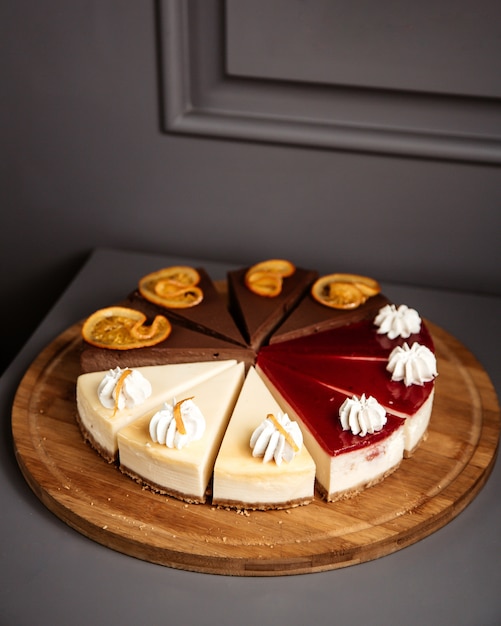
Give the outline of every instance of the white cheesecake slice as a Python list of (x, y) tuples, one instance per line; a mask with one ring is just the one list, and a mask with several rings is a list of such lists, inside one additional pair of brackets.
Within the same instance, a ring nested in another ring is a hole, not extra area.
[(132, 407), (123, 409), (107, 408), (101, 403), (98, 392), (101, 383), (108, 372), (95, 372), (83, 374), (78, 377), (76, 389), (77, 411), (77, 419), (85, 439), (109, 462), (115, 461), (118, 454), (117, 433), (120, 429), (146, 413), (161, 405), (165, 400), (235, 365), (235, 359), (226, 361), (171, 364), (156, 366), (149, 366), (134, 368), (151, 384), (151, 394), (143, 402)]
[(270, 414), (276, 416), (282, 414), (282, 408), (273, 397), (267, 387), (254, 368), (250, 368), (224, 436), (214, 468), (213, 489), (213, 505), (249, 509), (277, 509), (306, 504), (314, 498), (315, 463), (303, 444), (291, 460), (278, 463), (273, 459), (267, 462), (261, 457), (253, 456), (250, 440), (254, 432)]
[[(160, 493), (171, 495), (191, 503), (205, 503), (207, 488), (211, 477), (215, 459), (229, 419), (243, 382), (245, 373), (244, 363), (239, 363), (215, 376), (176, 395), (174, 402), (182, 404), (189, 397), (199, 410), (204, 421), (203, 433), (200, 438), (188, 442), (180, 448), (173, 445), (173, 440), (168, 440), (172, 447), (153, 439), (150, 433), (150, 423), (154, 414), (147, 414), (121, 429), (118, 433), (118, 444), (120, 469), (134, 479)], [(156, 428), (166, 430), (166, 425), (158, 422)], [(161, 414), (160, 420), (165, 419)]]

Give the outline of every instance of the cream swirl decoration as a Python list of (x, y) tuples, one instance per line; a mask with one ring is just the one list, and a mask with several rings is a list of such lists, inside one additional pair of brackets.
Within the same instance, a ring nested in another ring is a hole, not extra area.
[(297, 422), (291, 421), (287, 414), (283, 413), (276, 416), (270, 413), (264, 421), (256, 428), (251, 437), (250, 441), (250, 445), (253, 450), (251, 454), (255, 457), (263, 457), (263, 462), (266, 463), (274, 459), (276, 464), (280, 465), (283, 461), (290, 462), (301, 449), (303, 442), (302, 434)]
[(99, 385), (98, 390), (98, 399), (105, 408), (119, 410), (126, 408), (132, 408), (143, 403), (151, 394), (152, 390), (150, 382), (137, 370), (117, 367), (108, 371)]
[(379, 327), (377, 332), (380, 334), (386, 334), (390, 339), (394, 339), (398, 337), (407, 338), (411, 335), (419, 332), (421, 327), (421, 319), (417, 311), (403, 304), (397, 307), (393, 304), (387, 304), (379, 310), (378, 314), (374, 320), (374, 324)]
[(355, 435), (364, 436), (368, 434), (373, 434), (383, 428), (387, 421), (386, 412), (384, 408), (379, 404), (373, 396), (366, 397), (364, 393), (360, 398), (354, 396), (345, 400), (339, 410), (339, 416), (343, 430), (350, 430)]
[(192, 398), (187, 398), (177, 403), (174, 398), (171, 403), (164, 403), (163, 407), (152, 416), (149, 425), (149, 432), (151, 439), (155, 442), (171, 448), (181, 449), (190, 443), (201, 439), (205, 431), (206, 424), (204, 416), (198, 406), (194, 403)]
[(393, 349), (389, 356), (387, 369), (392, 375), (391, 377), (393, 381), (403, 381), (406, 386), (417, 384), (421, 385), (434, 379), (437, 375), (436, 357), (430, 349), (421, 344), (414, 342), (411, 347), (406, 343)]

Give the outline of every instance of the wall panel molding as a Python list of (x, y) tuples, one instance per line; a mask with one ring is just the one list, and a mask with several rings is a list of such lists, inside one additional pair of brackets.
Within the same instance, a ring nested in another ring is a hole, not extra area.
[(281, 144), (317, 149), (338, 150), (421, 158), (491, 164), (501, 164), (501, 99), (408, 90), (320, 83), (311, 81), (237, 75), (226, 70), (233, 65), (227, 55), (235, 46), (235, 33), (231, 33), (232, 45), (227, 48), (228, 34), (227, 6), (223, 0), (158, 0), (158, 9), (163, 129), (169, 133)]

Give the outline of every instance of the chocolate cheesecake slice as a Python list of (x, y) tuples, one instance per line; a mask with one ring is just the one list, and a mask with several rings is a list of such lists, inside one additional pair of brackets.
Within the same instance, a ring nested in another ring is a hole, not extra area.
[(343, 310), (331, 308), (323, 305), (314, 299), (309, 292), (291, 313), (275, 331), (269, 339), (270, 344), (285, 341), (358, 322), (368, 319), (373, 319), (381, 308), (390, 302), (382, 293), (367, 299), (365, 303), (356, 308)]
[(248, 366), (253, 364), (255, 359), (255, 352), (247, 347), (185, 327), (175, 322), (171, 322), (172, 328), (170, 335), (167, 339), (154, 346), (124, 350), (116, 350), (96, 347), (83, 342), (80, 358), (81, 372), (102, 371), (118, 367), (125, 368), (168, 364), (173, 363), (185, 363), (209, 361), (217, 361), (233, 359), (244, 362)]
[(318, 275), (316, 271), (300, 268), (296, 268), (293, 274), (283, 279), (281, 292), (273, 297), (262, 296), (252, 292), (245, 284), (245, 276), (249, 268), (242, 268), (227, 273), (229, 307), (230, 311), (240, 328), (249, 346), (254, 350), (258, 349), (297, 305), (309, 290)]
[(129, 306), (145, 313), (148, 317), (153, 318), (158, 314), (166, 316), (170, 321), (186, 327), (238, 345), (247, 345), (229, 311), (225, 299), (220, 293), (205, 269), (201, 268), (196, 268), (201, 280), (197, 285), (203, 292), (203, 298), (201, 302), (194, 306), (182, 308), (165, 307), (148, 300), (137, 290), (131, 293), (125, 306)]

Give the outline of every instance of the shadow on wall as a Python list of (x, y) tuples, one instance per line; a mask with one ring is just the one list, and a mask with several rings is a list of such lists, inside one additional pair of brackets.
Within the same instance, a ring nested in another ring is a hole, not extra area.
[[(31, 276), (29, 288), (25, 285), (13, 284), (2, 292), (2, 301), (9, 303), (14, 303), (14, 307), (0, 307), (0, 328), (5, 329), (0, 354), (0, 376), (18, 353), (82, 266), (89, 255), (85, 253), (65, 260), (49, 271), (45, 271), (38, 276)], [(11, 315), (14, 308), (16, 315)]]

